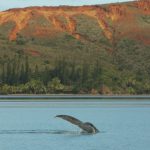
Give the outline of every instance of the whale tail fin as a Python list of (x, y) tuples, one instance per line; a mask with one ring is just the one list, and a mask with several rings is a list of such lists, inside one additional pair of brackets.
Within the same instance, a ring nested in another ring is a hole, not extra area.
[(76, 125), (80, 128), (81, 128), (83, 133), (93, 133), (91, 134), (95, 133), (94, 134), (99, 132), (99, 130), (92, 124), (88, 122), (84, 123), (81, 121), (71, 116), (67, 115), (58, 115), (55, 117), (61, 118), (75, 125)]
[(80, 126), (81, 123), (82, 125), (82, 121), (79, 120), (71, 116), (67, 115), (58, 115), (55, 117), (61, 118), (75, 125)]

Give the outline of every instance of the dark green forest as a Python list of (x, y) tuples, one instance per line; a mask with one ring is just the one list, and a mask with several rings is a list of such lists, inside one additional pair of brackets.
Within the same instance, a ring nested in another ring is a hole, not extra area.
[[(37, 64), (33, 64), (29, 56), (25, 54), (18, 53), (12, 56), (4, 55), (0, 58), (1, 71), (0, 78), (0, 94), (44, 94), (61, 93), (88, 94), (150, 94), (150, 55), (149, 46), (145, 47), (132, 40), (128, 40), (126, 39), (119, 42), (115, 48), (113, 52), (106, 51), (94, 52), (85, 52), (90, 54), (87, 60), (80, 60), (81, 57), (72, 57), (75, 55), (58, 55), (53, 61), (52, 66), (50, 60), (45, 62), (47, 65), (42, 66)], [(82, 53), (86, 59), (86, 54)]]

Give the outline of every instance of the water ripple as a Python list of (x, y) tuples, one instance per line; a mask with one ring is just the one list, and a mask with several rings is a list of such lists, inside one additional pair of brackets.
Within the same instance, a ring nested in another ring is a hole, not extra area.
[(0, 134), (71, 134), (75, 135), (78, 134), (82, 134), (78, 131), (73, 131), (59, 130), (0, 130)]
[[(44, 130), (39, 129), (37, 130), (0, 130), (0, 135), (3, 134), (60, 134), (75, 135), (93, 135), (89, 133), (86, 133), (78, 131), (74, 131), (60, 130), (46, 130), (42, 129)], [(103, 131), (99, 132), (102, 133), (106, 133)]]

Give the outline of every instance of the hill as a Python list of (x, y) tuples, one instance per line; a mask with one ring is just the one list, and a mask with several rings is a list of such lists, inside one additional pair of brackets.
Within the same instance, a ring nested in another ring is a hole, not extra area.
[[(150, 55), (150, 2), (147, 0), (141, 0), (139, 1), (113, 4), (75, 7), (68, 6), (52, 7), (33, 7), (12, 9), (0, 12), (0, 62), (1, 93), (14, 93), (12, 89), (17, 93), (54, 93), (87, 93), (118, 94), (146, 94), (150, 93), (150, 65), (149, 61)], [(42, 91), (36, 91), (33, 86), (42, 85)], [(28, 88), (21, 87), (24, 85), (28, 86)], [(20, 92), (17, 88), (18, 87), (22, 90)], [(53, 83), (56, 87), (52, 87)]]

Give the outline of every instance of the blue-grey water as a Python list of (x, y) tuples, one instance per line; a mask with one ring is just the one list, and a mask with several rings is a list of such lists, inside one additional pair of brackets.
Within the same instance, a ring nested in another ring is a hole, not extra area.
[[(150, 150), (150, 100), (102, 100), (98, 101), (98, 100), (79, 101), (75, 102), (57, 101), (54, 100), (53, 102), (44, 102), (40, 101), (36, 102), (0, 102), (0, 150)], [(81, 134), (79, 128), (63, 120), (54, 117), (59, 114), (65, 114), (74, 116), (83, 121), (88, 121), (93, 123), (100, 131), (98, 134), (90, 135)]]

